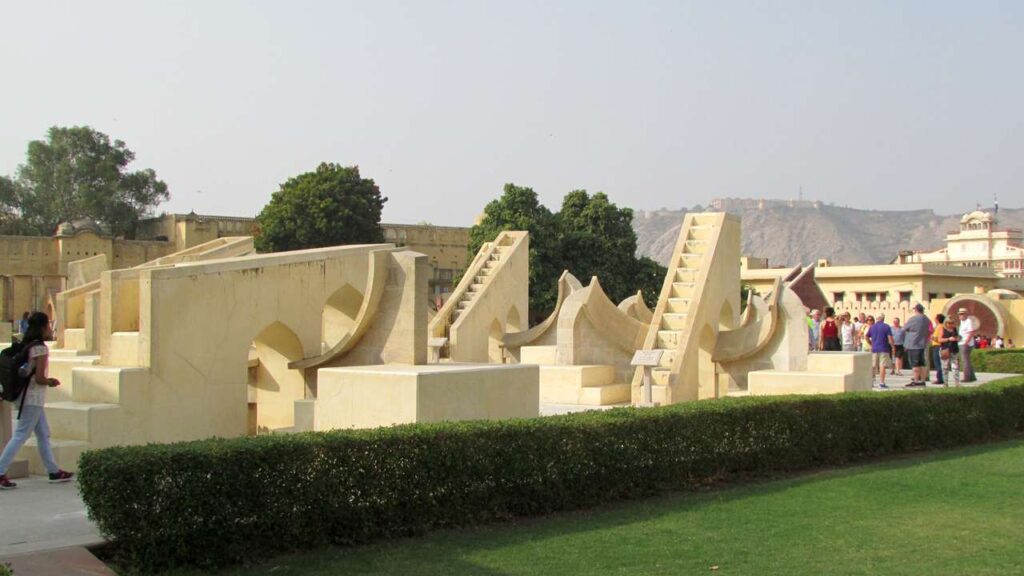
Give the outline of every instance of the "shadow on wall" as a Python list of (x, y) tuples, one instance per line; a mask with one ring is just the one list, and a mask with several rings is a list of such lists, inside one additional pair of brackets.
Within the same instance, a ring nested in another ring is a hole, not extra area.
[(303, 357), (302, 346), (296, 334), (280, 321), (275, 321), (260, 332), (255, 338), (250, 352), (249, 399), (249, 434), (260, 433), (294, 426), (294, 402), (305, 398), (305, 384), (303, 370), (288, 369), (288, 362), (299, 360)]

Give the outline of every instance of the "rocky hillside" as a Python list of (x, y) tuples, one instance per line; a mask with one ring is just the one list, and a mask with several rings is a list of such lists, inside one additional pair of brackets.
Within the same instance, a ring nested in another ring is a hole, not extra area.
[[(808, 264), (824, 257), (839, 265), (850, 264), (889, 263), (901, 249), (929, 250), (943, 247), (946, 232), (958, 230), (960, 215), (938, 215), (933, 210), (893, 211), (860, 210), (809, 202), (794, 206), (776, 202), (759, 208), (754, 202), (735, 202), (726, 209), (742, 218), (743, 254), (768, 258), (771, 266)], [(637, 211), (632, 224), (638, 235), (638, 252), (665, 264), (670, 257), (686, 209), (647, 212)], [(1000, 208), (999, 225), (1005, 227), (1024, 228), (1024, 209)]]

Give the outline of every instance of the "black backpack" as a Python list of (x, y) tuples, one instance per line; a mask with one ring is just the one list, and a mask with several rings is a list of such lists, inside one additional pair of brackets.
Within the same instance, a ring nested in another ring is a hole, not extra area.
[[(10, 402), (14, 402), (21, 396), (21, 407), (24, 404), (24, 393), (34, 373), (34, 369), (26, 376), (20, 375), (20, 367), (25, 364), (30, 349), (35, 345), (39, 344), (39, 340), (30, 342), (16, 342), (0, 352), (0, 399)], [(18, 418), (21, 414), (21, 408), (19, 408)]]

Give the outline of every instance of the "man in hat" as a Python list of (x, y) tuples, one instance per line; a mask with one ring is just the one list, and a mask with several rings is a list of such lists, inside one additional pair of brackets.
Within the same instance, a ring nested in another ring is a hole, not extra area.
[(913, 307), (914, 313), (904, 324), (904, 345), (908, 359), (908, 362), (912, 369), (912, 381), (906, 387), (924, 387), (928, 377), (925, 355), (925, 350), (931, 336), (930, 323), (924, 313), (924, 307), (920, 302)]
[(978, 328), (971, 317), (970, 317), (966, 308), (959, 308), (957, 312), (959, 323), (960, 347), (961, 360), (960, 365), (961, 371), (963, 376), (961, 382), (973, 382), (977, 380), (971, 362), (971, 352), (974, 347), (974, 341), (975, 333)]

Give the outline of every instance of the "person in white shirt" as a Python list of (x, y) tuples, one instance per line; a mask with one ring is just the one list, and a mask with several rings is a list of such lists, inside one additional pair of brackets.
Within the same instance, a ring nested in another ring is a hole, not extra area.
[(9, 466), (20, 449), (34, 432), (37, 439), (37, 446), (41, 459), (49, 474), (49, 481), (54, 482), (66, 482), (72, 480), (73, 474), (60, 469), (55, 461), (50, 444), (50, 432), (44, 410), (46, 392), (48, 388), (61, 385), (57, 379), (48, 377), (48, 350), (45, 341), (53, 337), (47, 314), (35, 311), (28, 319), (28, 326), (21, 343), (29, 347), (25, 363), (20, 370), (22, 377), (29, 379), (28, 385), (15, 403), (20, 407), (15, 431), (0, 455), (0, 491), (17, 487), (6, 475)]
[(856, 336), (859, 332), (851, 321), (850, 313), (846, 312), (840, 316), (840, 338), (841, 346), (843, 351), (856, 351), (857, 347)]
[(960, 348), (961, 362), (960, 367), (963, 376), (961, 382), (973, 382), (977, 380), (971, 362), (971, 352), (974, 348), (975, 334), (978, 327), (975, 325), (966, 308), (959, 308), (957, 313), (959, 321), (959, 327), (958, 329), (961, 343)]

